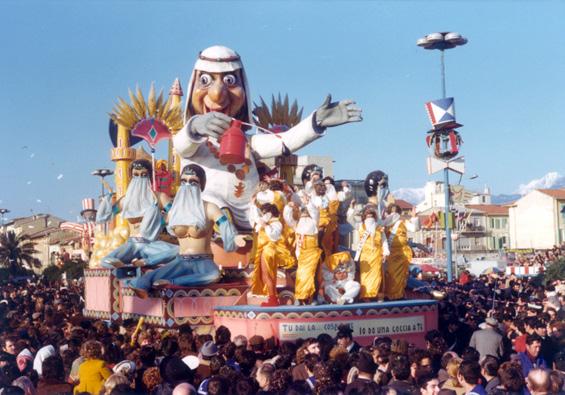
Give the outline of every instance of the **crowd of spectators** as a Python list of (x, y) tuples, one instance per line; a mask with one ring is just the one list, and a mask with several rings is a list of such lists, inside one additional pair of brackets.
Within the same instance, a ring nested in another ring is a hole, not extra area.
[(565, 243), (560, 244), (562, 245), (557, 246), (553, 246), (553, 248), (545, 250), (534, 250), (528, 254), (516, 254), (512, 263), (516, 266), (537, 266), (546, 267), (550, 264), (558, 260), (561, 260), (565, 258)]
[(213, 335), (199, 334), (187, 325), (174, 330), (145, 327), (137, 333), (134, 320), (117, 323), (83, 318), (82, 289), (77, 285), (47, 285), (40, 282), (2, 287), (0, 302), (0, 327), (2, 351), (0, 355), (0, 394), (42, 395), (47, 394), (152, 394), (157, 395), (208, 394), (317, 394), (480, 395), (520, 394), (524, 395), (563, 394), (565, 373), (565, 281), (544, 288), (529, 280), (510, 277), (487, 276), (469, 279), (465, 284), (436, 281), (433, 287), (443, 290), (446, 296), (439, 304), (439, 326), (425, 335), (426, 348), (420, 349), (405, 340), (377, 337), (372, 344), (362, 347), (356, 343), (348, 325), (340, 326), (338, 332), (281, 344), (258, 336), (233, 336), (227, 327), (218, 327)]

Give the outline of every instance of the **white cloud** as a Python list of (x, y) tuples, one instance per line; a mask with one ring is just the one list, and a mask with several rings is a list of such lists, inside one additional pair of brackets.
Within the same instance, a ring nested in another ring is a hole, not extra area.
[(530, 192), (535, 189), (543, 189), (560, 188), (565, 187), (565, 176), (563, 176), (557, 172), (553, 171), (549, 172), (542, 177), (537, 179), (534, 179), (525, 184), (520, 184), (517, 191), (520, 195), (524, 195)]
[(412, 204), (416, 205), (424, 201), (425, 196), (424, 191), (424, 187), (420, 188), (400, 188), (393, 191), (392, 194), (396, 199), (401, 199), (407, 201)]

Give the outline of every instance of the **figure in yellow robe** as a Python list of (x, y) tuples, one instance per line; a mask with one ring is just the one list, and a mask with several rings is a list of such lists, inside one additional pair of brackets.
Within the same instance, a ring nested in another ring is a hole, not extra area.
[(296, 265), (296, 260), (287, 247), (283, 237), (283, 225), (279, 218), (279, 212), (275, 205), (268, 203), (261, 206), (260, 211), (261, 215), (257, 220), (256, 226), (257, 236), (257, 247), (254, 259), (254, 269), (252, 275), (251, 291), (255, 294), (260, 295), (269, 295), (269, 300), (261, 306), (275, 306), (279, 305), (276, 289), (277, 269), (280, 267), (285, 268), (291, 268)]
[(361, 288), (359, 297), (362, 299), (381, 298), (378, 294), (382, 294), (382, 284), (384, 276), (383, 265), (385, 260), (389, 253), (388, 243), (382, 226), (377, 226), (376, 217), (376, 212), (372, 206), (369, 206), (364, 212), (362, 217), (364, 222), (360, 224), (359, 231), (360, 237), (355, 258), (359, 263), (360, 280)]
[(418, 227), (417, 218), (408, 221), (401, 219), (396, 210), (400, 210), (395, 206), (391, 206), (392, 213), (385, 219), (385, 223), (388, 223), (386, 227), (386, 232), (390, 247), (390, 255), (387, 259), (385, 278), (385, 296), (391, 300), (396, 300), (404, 297), (409, 273), (409, 266), (412, 260), (413, 254), (408, 241), (408, 231), (412, 232), (416, 231)]
[[(254, 226), (256, 221), (257, 215), (254, 215), (254, 210), (256, 210), (264, 204), (270, 203), (276, 206), (280, 214), (282, 214), (287, 202), (286, 196), (282, 190), (283, 188), (283, 182), (280, 180), (274, 179), (268, 182), (262, 180), (258, 186), (258, 190), (253, 199), (255, 205), (252, 205), (249, 216), (251, 225)], [(279, 216), (279, 218), (283, 225), (283, 231), (282, 238), (287, 248), (291, 251), (294, 249), (294, 231), (291, 226), (287, 226), (283, 217)], [(252, 250), (252, 254), (249, 256), (252, 262), (254, 258), (255, 250)], [(254, 234), (254, 242), (256, 241), (257, 237), (256, 231)]]
[[(322, 252), (318, 244), (318, 231), (317, 226), (319, 213), (316, 208), (311, 205), (301, 208), (298, 221), (295, 219), (298, 209), (292, 201), (285, 207), (284, 216), (285, 222), (294, 229), (296, 241), (295, 253), (297, 257), (297, 266), (295, 288), (295, 304), (308, 303), (312, 303), (314, 297), (316, 293), (316, 281), (319, 272), (319, 268)], [(318, 285), (320, 285), (320, 279), (318, 279)]]
[(335, 190), (331, 184), (329, 186), (321, 182), (316, 182), (313, 187), (310, 199), (314, 207), (316, 207), (319, 211), (319, 218), (318, 227), (321, 238), (321, 244), (324, 254), (324, 259), (328, 259), (337, 249), (336, 236), (338, 228), (338, 219), (337, 215), (339, 207), (339, 202)]

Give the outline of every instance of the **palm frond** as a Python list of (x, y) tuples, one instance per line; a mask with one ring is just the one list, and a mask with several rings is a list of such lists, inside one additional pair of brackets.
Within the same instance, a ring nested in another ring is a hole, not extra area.
[(299, 109), (297, 101), (295, 99), (291, 104), (287, 93), (283, 99), (280, 93), (276, 97), (272, 94), (270, 108), (262, 97), (260, 97), (260, 105), (253, 103), (254, 107), (253, 112), (256, 122), (259, 126), (270, 130), (275, 129), (289, 129), (296, 125), (302, 120), (303, 108)]

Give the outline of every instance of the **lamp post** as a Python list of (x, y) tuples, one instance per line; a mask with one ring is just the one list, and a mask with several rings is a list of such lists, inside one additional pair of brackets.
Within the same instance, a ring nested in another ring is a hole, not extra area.
[(103, 197), (105, 192), (104, 187), (104, 182), (103, 184), (104, 177), (114, 174), (114, 173), (112, 170), (108, 169), (97, 169), (92, 172), (91, 171), (91, 175), (100, 177), (102, 182), (101, 181), (102, 195)]
[[(444, 54), (445, 50), (464, 45), (467, 43), (467, 39), (463, 37), (458, 33), (452, 32), (435, 32), (417, 40), (417, 45), (428, 50), (439, 50), (441, 54), (441, 74), (442, 98), (446, 99), (445, 66)], [(449, 216), (450, 212), (449, 201), (449, 167), (444, 167), (444, 185), (445, 207), (445, 220), (446, 242), (445, 246), (446, 252), (446, 261), (448, 282), (453, 280), (452, 263), (452, 249), (451, 230), (449, 226)]]
[(3, 232), (5, 227), (4, 220), (4, 215), (10, 212), (10, 210), (4, 208), (0, 208), (0, 219)]

